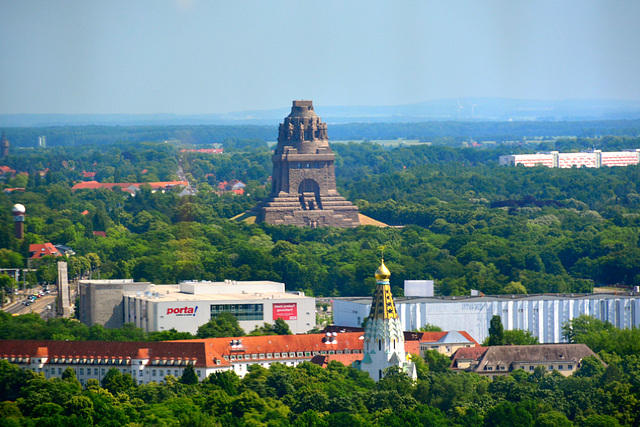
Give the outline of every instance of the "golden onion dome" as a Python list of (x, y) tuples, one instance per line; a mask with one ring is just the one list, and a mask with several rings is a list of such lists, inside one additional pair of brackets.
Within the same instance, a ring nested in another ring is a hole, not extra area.
[(378, 280), (389, 280), (391, 274), (389, 270), (384, 263), (384, 260), (382, 260), (380, 267), (376, 270), (375, 274), (375, 278)]

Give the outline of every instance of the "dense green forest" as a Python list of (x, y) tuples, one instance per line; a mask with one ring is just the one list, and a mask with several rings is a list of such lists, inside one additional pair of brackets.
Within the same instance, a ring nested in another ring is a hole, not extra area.
[[(249, 141), (237, 141), (243, 148), (229, 149), (222, 155), (182, 153), (172, 143), (124, 143), (106, 146), (64, 147), (18, 152), (6, 159), (5, 165), (31, 172), (6, 181), (4, 187), (26, 187), (26, 191), (0, 196), (0, 264), (5, 267), (22, 266), (30, 243), (69, 244), (77, 254), (69, 260), (72, 277), (92, 271), (104, 278), (129, 277), (161, 283), (175, 283), (180, 280), (277, 280), (285, 282), (289, 290), (303, 290), (315, 296), (368, 295), (374, 290), (379, 245), (387, 245), (386, 253), (394, 294), (401, 295), (404, 279), (435, 279), (440, 294), (467, 294), (471, 288), (490, 294), (509, 292), (586, 292), (596, 285), (640, 285), (640, 194), (640, 166), (592, 169), (564, 169), (499, 167), (496, 158), (514, 147), (499, 146), (491, 149), (417, 146), (389, 149), (373, 144), (334, 144), (339, 189), (367, 215), (399, 228), (360, 227), (353, 229), (316, 229), (237, 223), (228, 219), (253, 207), (268, 192), (271, 163), (269, 149)], [(200, 190), (196, 195), (180, 197), (177, 192), (155, 193), (144, 187), (134, 198), (124, 192), (105, 190), (70, 191), (83, 170), (97, 172), (96, 178), (104, 182), (174, 180), (180, 164), (189, 180)], [(605, 150), (640, 147), (640, 138), (608, 138), (559, 140), (556, 144), (568, 147), (597, 146)], [(11, 205), (21, 203), (27, 207), (26, 238), (20, 243), (12, 237)], [(244, 196), (213, 191), (218, 181), (239, 178), (248, 184)], [(46, 280), (55, 273), (45, 259), (31, 281)], [(107, 237), (95, 236), (92, 231), (107, 231)], [(50, 169), (43, 177), (33, 171)]]
[(591, 318), (579, 318), (563, 328), (573, 342), (586, 342), (601, 356), (606, 366), (594, 357), (583, 359), (581, 368), (568, 378), (539, 366), (531, 373), (520, 370), (492, 380), (474, 373), (456, 373), (449, 369), (449, 359), (434, 351), (428, 351), (424, 358), (412, 357), (418, 368), (418, 380), (414, 382), (401, 371), (390, 369), (381, 381), (374, 383), (366, 373), (333, 361), (325, 369), (307, 362), (295, 367), (274, 364), (268, 369), (254, 364), (242, 380), (233, 372), (215, 373), (199, 384), (193, 371), (186, 370), (182, 378), (166, 377), (163, 382), (137, 385), (130, 375), (111, 369), (101, 382), (90, 379), (83, 388), (70, 368), (60, 378), (46, 380), (43, 375), (22, 370), (2, 359), (0, 364), (0, 426), (147, 426), (323, 426), (491, 426), (600, 426), (637, 425), (640, 421), (640, 367), (638, 330), (620, 330)]

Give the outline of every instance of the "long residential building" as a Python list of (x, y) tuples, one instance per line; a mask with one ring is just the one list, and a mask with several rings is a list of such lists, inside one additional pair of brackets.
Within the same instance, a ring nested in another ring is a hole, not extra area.
[(542, 166), (557, 168), (586, 167), (597, 168), (605, 166), (626, 166), (640, 164), (640, 149), (635, 149), (616, 152), (604, 152), (600, 150), (594, 150), (590, 152), (570, 153), (561, 153), (557, 151), (553, 151), (544, 153), (528, 154), (508, 155), (500, 156), (499, 161), (500, 165), (522, 165), (527, 167)]
[[(317, 362), (322, 365), (334, 360), (347, 365), (363, 359), (364, 331), (360, 330), (353, 332), (327, 332), (323, 334), (252, 336), (157, 342), (46, 341), (42, 340), (0, 340), (0, 360), (5, 360), (26, 370), (44, 374), (46, 378), (60, 377), (67, 368), (72, 368), (83, 386), (90, 379), (101, 380), (112, 367), (124, 374), (129, 374), (140, 384), (164, 381), (166, 376), (180, 377), (187, 366), (192, 365), (200, 381), (215, 372), (232, 371), (242, 378), (248, 371), (249, 366), (256, 364), (268, 369), (274, 362), (294, 367), (304, 362)], [(427, 350), (436, 350), (449, 356), (458, 349), (473, 347), (479, 345), (464, 331), (444, 332), (405, 332), (405, 350), (407, 354), (423, 354)]]
[(0, 358), (34, 372), (44, 374), (46, 378), (60, 377), (66, 368), (72, 368), (82, 385), (90, 379), (101, 380), (111, 368), (115, 368), (123, 374), (130, 374), (138, 383), (145, 384), (153, 381), (160, 382), (167, 376), (181, 377), (188, 364), (192, 366), (200, 380), (215, 372), (232, 370), (242, 377), (246, 374), (250, 365), (257, 364), (266, 368), (275, 363), (294, 366), (320, 355), (332, 357), (337, 356), (347, 364), (362, 358), (363, 336), (362, 332), (346, 333), (268, 336), (255, 336), (164, 342), (39, 341), (35, 340), (0, 340)]
[[(620, 293), (513, 295), (483, 296), (417, 297), (395, 297), (396, 308), (399, 315), (403, 330), (416, 330), (428, 324), (435, 325), (445, 330), (466, 330), (477, 342), (482, 342), (488, 335), (488, 329), (492, 316), (497, 315), (501, 317), (502, 323), (506, 330), (521, 329), (529, 331), (543, 343), (563, 343), (562, 324), (583, 314), (593, 316), (603, 321), (608, 321), (618, 328), (627, 328), (640, 327), (640, 293), (634, 292)], [(334, 324), (349, 327), (359, 327), (370, 312), (372, 298), (368, 297), (345, 297), (333, 299)]]
[(499, 376), (505, 376), (516, 370), (521, 369), (530, 374), (541, 366), (546, 371), (556, 371), (565, 376), (569, 376), (581, 367), (583, 358), (590, 356), (594, 357), (602, 362), (596, 354), (585, 344), (542, 344), (540, 345), (501, 346), (464, 348), (459, 349), (452, 358), (451, 368), (455, 370), (462, 370), (479, 374), (493, 379)]

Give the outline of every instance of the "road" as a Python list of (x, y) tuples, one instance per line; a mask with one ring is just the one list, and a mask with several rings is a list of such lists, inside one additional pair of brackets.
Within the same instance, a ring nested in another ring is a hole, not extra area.
[(29, 306), (22, 305), (22, 302), (25, 298), (4, 307), (2, 311), (12, 314), (19, 314), (38, 313), (44, 319), (55, 316), (53, 312), (56, 294), (50, 294), (37, 299)]
[[(189, 182), (187, 187), (186, 187), (184, 195), (195, 195), (197, 192), (197, 188), (193, 187)], [(188, 182), (181, 166), (179, 166), (177, 172), (180, 181), (186, 181)]]

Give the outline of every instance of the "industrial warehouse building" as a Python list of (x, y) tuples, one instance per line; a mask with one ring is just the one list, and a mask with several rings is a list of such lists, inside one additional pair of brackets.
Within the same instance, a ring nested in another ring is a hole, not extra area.
[[(581, 315), (590, 315), (604, 321), (608, 321), (618, 328), (640, 327), (640, 293), (634, 292), (619, 293), (516, 295), (484, 296), (419, 297), (399, 297), (394, 299), (403, 330), (408, 331), (417, 330), (427, 324), (435, 325), (445, 330), (466, 330), (477, 342), (482, 342), (488, 335), (489, 324), (492, 316), (499, 315), (506, 330), (521, 329), (529, 331), (543, 343), (563, 343), (562, 326), (565, 322)], [(358, 327), (369, 314), (372, 299), (368, 297), (345, 297), (333, 299), (334, 324), (346, 327)]]
[(79, 286), (80, 308), (80, 320), (87, 325), (102, 324), (108, 327), (119, 327), (126, 323), (132, 323), (148, 332), (176, 329), (177, 331), (195, 334), (199, 326), (204, 324), (223, 312), (229, 312), (237, 318), (241, 327), (248, 332), (265, 323), (272, 323), (279, 318), (286, 322), (293, 333), (304, 333), (315, 327), (315, 298), (307, 297), (301, 292), (286, 292), (284, 283), (265, 281), (188, 282), (172, 285), (156, 285), (125, 280), (81, 281)]

